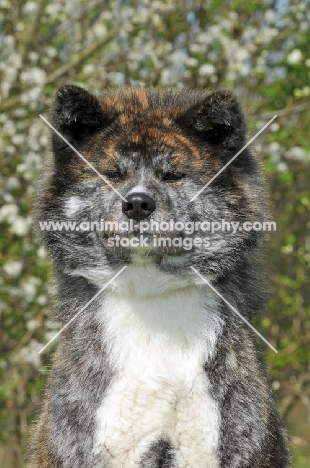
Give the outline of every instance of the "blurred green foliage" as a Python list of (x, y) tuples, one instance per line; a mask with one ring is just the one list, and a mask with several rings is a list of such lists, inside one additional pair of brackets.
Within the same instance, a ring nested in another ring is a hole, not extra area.
[(267, 312), (256, 320), (259, 330), (280, 350), (277, 355), (266, 349), (266, 355), (281, 413), (286, 419), (292, 438), (296, 468), (307, 468), (310, 461), (310, 346), (310, 293), (308, 285), (310, 252), (309, 218), (310, 142), (309, 138), (310, 116), (310, 59), (308, 55), (310, 36), (310, 7), (309, 0), (250, 2), (213, 0), (209, 2), (160, 0), (127, 1), (41, 0), (34, 1), (0, 0), (0, 28), (1, 134), (0, 219), (1, 267), (0, 290), (1, 349), (0, 364), (0, 465), (6, 468), (24, 467), (23, 458), (30, 421), (36, 416), (50, 361), (50, 355), (38, 356), (38, 350), (54, 334), (57, 327), (50, 319), (52, 286), (49, 263), (31, 228), (31, 212), (37, 179), (48, 147), (48, 129), (38, 117), (39, 113), (47, 113), (56, 89), (64, 83), (79, 83), (91, 90), (124, 85), (216, 88), (230, 88), (239, 96), (248, 116), (250, 133), (254, 135), (276, 112), (279, 116), (255, 142), (256, 151), (261, 155), (270, 192), (270, 219), (277, 221), (277, 232), (266, 233), (266, 265), (269, 272), (270, 299)]

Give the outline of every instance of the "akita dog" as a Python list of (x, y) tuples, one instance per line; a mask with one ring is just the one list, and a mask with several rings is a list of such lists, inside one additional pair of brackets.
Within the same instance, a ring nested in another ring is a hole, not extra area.
[[(42, 229), (40, 234), (53, 263), (58, 286), (55, 319), (65, 326), (83, 307), (82, 312), (61, 334), (47, 388), (44, 408), (33, 438), (30, 465), (35, 468), (286, 468), (289, 463), (286, 437), (274, 405), (264, 364), (253, 332), (219, 296), (217, 291), (248, 320), (263, 307), (265, 294), (262, 284), (261, 251), (262, 231), (252, 230), (205, 230), (205, 222), (261, 222), (264, 218), (264, 191), (258, 158), (248, 148), (216, 177), (219, 172), (246, 143), (246, 126), (241, 107), (230, 91), (217, 92), (126, 89), (105, 91), (96, 97), (79, 86), (67, 85), (58, 90), (51, 115), (52, 125), (68, 142), (52, 131), (52, 151), (38, 196), (36, 213), (37, 226), (44, 220), (74, 222), (75, 229)], [(109, 230), (83, 229), (83, 223), (102, 222)], [(119, 235), (116, 224), (127, 224)], [(166, 242), (157, 242), (163, 234)], [(126, 230), (129, 221), (133, 230)], [(213, 178), (212, 183), (200, 191)]]

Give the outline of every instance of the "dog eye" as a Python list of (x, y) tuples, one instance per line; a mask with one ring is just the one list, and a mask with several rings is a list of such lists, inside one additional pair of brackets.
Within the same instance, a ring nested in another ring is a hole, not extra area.
[(185, 174), (179, 173), (167, 172), (162, 175), (162, 180), (164, 181), (171, 182), (178, 181), (184, 178), (185, 176)]
[(120, 181), (124, 179), (124, 175), (119, 171), (115, 170), (116, 171), (110, 170), (112, 171), (107, 171), (105, 175), (107, 175), (105, 176), (111, 180), (116, 181)]

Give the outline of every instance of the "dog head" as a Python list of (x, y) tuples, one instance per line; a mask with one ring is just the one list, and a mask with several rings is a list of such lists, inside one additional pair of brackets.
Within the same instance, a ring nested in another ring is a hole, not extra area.
[[(79, 86), (68, 85), (58, 89), (51, 114), (52, 125), (59, 134), (52, 132), (52, 154), (47, 175), (40, 194), (37, 213), (37, 221), (76, 222), (75, 229), (40, 230), (47, 248), (57, 266), (78, 272), (115, 268), (142, 258), (155, 263), (159, 268), (170, 271), (198, 264), (200, 269), (210, 275), (223, 275), (254, 254), (261, 238), (261, 232), (237, 230), (234, 234), (229, 230), (206, 228), (209, 223), (261, 221), (263, 214), (263, 205), (259, 164), (248, 148), (228, 164), (246, 142), (246, 126), (241, 108), (235, 96), (230, 91), (218, 91), (210, 94), (186, 90), (147, 91), (131, 88), (106, 91), (96, 97)], [(178, 242), (156, 242), (163, 237), (170, 240), (178, 238)], [(139, 239), (143, 235), (142, 245), (131, 239)]]

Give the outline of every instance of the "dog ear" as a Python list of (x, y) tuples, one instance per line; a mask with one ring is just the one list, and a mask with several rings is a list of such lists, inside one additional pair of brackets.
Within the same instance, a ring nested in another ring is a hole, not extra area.
[(57, 90), (52, 111), (52, 124), (60, 133), (70, 141), (80, 140), (92, 133), (109, 124), (111, 120), (104, 113), (97, 98), (80, 86), (72, 85), (65, 85)]
[(222, 144), (226, 147), (233, 148), (245, 140), (246, 132), (246, 126), (242, 110), (235, 96), (229, 91), (218, 91), (209, 95), (203, 100), (193, 106), (181, 116), (181, 122), (194, 132), (197, 136), (214, 145)]

